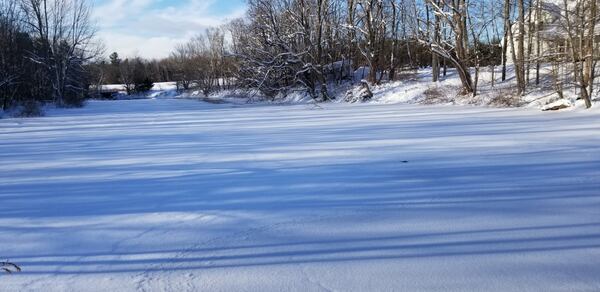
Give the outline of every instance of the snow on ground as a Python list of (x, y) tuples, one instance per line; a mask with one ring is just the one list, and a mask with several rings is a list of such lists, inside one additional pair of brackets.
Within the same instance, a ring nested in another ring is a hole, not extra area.
[(0, 217), (1, 259), (9, 259), (24, 268), (22, 273), (0, 276), (0, 291), (516, 291), (599, 291), (600, 287), (600, 118), (598, 110), (543, 113), (535, 110), (390, 104), (252, 105), (212, 104), (191, 100), (153, 99), (116, 101), (90, 101), (84, 109), (48, 110), (46, 118), (0, 119)]
[[(562, 100), (553, 87), (552, 67), (548, 64), (543, 64), (540, 71), (540, 85), (535, 85), (535, 73), (532, 69), (529, 74), (530, 83), (522, 97), (517, 95), (513, 66), (508, 64), (507, 71), (508, 80), (501, 82), (501, 66), (480, 68), (479, 78), (476, 96), (461, 94), (461, 82), (455, 69), (449, 68), (446, 76), (440, 76), (440, 81), (435, 83), (431, 81), (432, 77), (431, 68), (423, 68), (412, 70), (404, 70), (397, 73), (395, 80), (391, 82), (384, 80), (378, 85), (372, 85), (371, 89), (374, 95), (370, 102), (388, 104), (398, 103), (484, 106), (501, 108), (516, 107), (522, 107), (543, 110), (559, 105), (564, 105), (563, 110), (571, 110), (585, 108), (584, 100), (579, 100), (580, 94), (576, 86), (569, 80), (563, 80), (564, 86), (564, 96)], [(142, 98), (169, 99), (177, 98), (186, 99), (200, 99), (211, 102), (220, 102), (242, 104), (254, 103), (265, 104), (301, 104), (314, 103), (313, 99), (306, 91), (299, 87), (295, 90), (283, 92), (273, 98), (264, 96), (259, 90), (239, 89), (230, 89), (213, 91), (207, 98), (198, 88), (180, 92), (176, 91), (176, 82), (154, 83), (152, 90), (142, 94), (125, 95), (124, 84), (102, 85), (103, 89), (121, 89), (121, 94), (117, 99), (138, 99)], [(353, 82), (346, 80), (340, 83), (332, 82), (328, 85), (330, 96), (334, 97), (333, 102), (339, 103), (354, 102), (359, 99), (362, 88), (360, 81), (368, 75), (369, 67), (360, 67), (354, 73)], [(600, 106), (600, 91), (595, 91), (592, 97), (595, 106)], [(475, 69), (471, 67), (471, 73), (475, 77)]]
[[(548, 108), (548, 104), (561, 104), (568, 105), (568, 110), (585, 108), (584, 100), (579, 100), (580, 93), (574, 84), (564, 81), (564, 99), (560, 99), (558, 94), (553, 87), (553, 79), (550, 65), (542, 65), (540, 72), (540, 85), (535, 85), (535, 72), (530, 72), (530, 82), (523, 96), (518, 96), (513, 65), (508, 65), (507, 70), (508, 79), (504, 82), (501, 81), (501, 67), (497, 66), (493, 69), (489, 67), (481, 67), (476, 96), (460, 94), (462, 86), (455, 69), (449, 69), (446, 77), (442, 76), (439, 82), (435, 83), (431, 82), (432, 76), (431, 68), (424, 68), (413, 71), (400, 72), (397, 81), (383, 83), (372, 88), (374, 95), (373, 101), (377, 103), (403, 103), (426, 104), (467, 105), (484, 106), (501, 108), (514, 107), (522, 107), (542, 110)], [(600, 105), (600, 91), (595, 91), (593, 97), (595, 105)], [(470, 72), (475, 75), (473, 67)]]

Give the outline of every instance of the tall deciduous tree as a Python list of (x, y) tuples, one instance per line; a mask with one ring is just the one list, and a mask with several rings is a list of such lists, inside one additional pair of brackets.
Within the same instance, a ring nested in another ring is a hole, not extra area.
[(89, 3), (85, 0), (22, 0), (22, 7), (25, 14), (27, 29), (35, 36), (36, 49), (31, 59), (43, 66), (47, 72), (47, 77), (52, 89), (53, 100), (60, 105), (68, 105), (80, 103), (83, 98), (86, 89), (84, 63), (97, 55), (93, 41), (95, 30), (90, 18), (91, 9)]

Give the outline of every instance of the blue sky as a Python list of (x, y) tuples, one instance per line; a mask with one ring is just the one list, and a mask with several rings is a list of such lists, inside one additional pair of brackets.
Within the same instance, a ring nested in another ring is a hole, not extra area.
[(99, 29), (98, 35), (105, 45), (108, 53), (115, 51), (122, 56), (139, 56), (149, 58), (158, 58), (167, 56), (176, 44), (184, 42), (196, 34), (200, 33), (207, 27), (220, 25), (230, 19), (243, 16), (245, 9), (244, 0), (94, 0), (94, 19)]

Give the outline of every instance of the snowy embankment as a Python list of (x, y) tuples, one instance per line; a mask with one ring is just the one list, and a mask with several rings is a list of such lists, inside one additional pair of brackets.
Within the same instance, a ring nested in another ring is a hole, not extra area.
[[(577, 88), (572, 84), (565, 85), (562, 100), (553, 87), (551, 69), (548, 65), (542, 67), (540, 73), (540, 84), (536, 85), (534, 72), (530, 72), (530, 83), (522, 97), (517, 94), (517, 86), (512, 66), (508, 66), (508, 78), (505, 82), (501, 82), (501, 72), (499, 66), (493, 70), (488, 67), (481, 68), (476, 96), (461, 94), (462, 85), (454, 69), (449, 69), (447, 77), (442, 76), (439, 82), (432, 82), (431, 68), (422, 69), (400, 73), (397, 77), (397, 81), (383, 83), (373, 88), (374, 102), (379, 103), (443, 104), (448, 105), (468, 105), (501, 108), (519, 107), (546, 110), (554, 110), (561, 109), (571, 110), (585, 108), (584, 101), (580, 99), (580, 95)], [(595, 106), (600, 106), (600, 91), (596, 91), (593, 97)], [(473, 67), (470, 72), (475, 75)]]
[[(553, 88), (551, 69), (547, 64), (540, 69), (540, 84), (536, 85), (534, 72), (530, 72), (530, 82), (523, 96), (517, 96), (513, 67), (509, 65), (507, 69), (509, 78), (505, 81), (501, 81), (501, 68), (497, 66), (493, 69), (488, 67), (481, 67), (476, 96), (460, 94), (462, 86), (455, 69), (449, 68), (446, 76), (441, 76), (439, 82), (431, 82), (432, 74), (430, 68), (402, 71), (397, 74), (394, 81), (384, 81), (379, 85), (370, 85), (374, 97), (368, 102), (389, 104), (398, 103), (439, 105), (468, 105), (501, 108), (523, 107), (544, 110), (571, 110), (585, 107), (576, 86), (572, 84), (565, 85), (562, 100)], [(119, 99), (151, 98), (168, 99), (172, 98), (189, 99), (200, 99), (211, 102), (221, 102), (243, 104), (251, 103), (272, 104), (304, 104), (315, 102), (306, 91), (301, 89), (285, 92), (271, 99), (262, 95), (259, 90), (236, 89), (215, 91), (207, 97), (199, 89), (191, 89), (187, 91), (177, 92), (175, 82), (156, 83), (151, 91), (141, 95), (126, 96), (123, 85), (103, 85), (104, 89), (113, 89), (122, 90)], [(362, 88), (360, 80), (365, 78), (368, 71), (364, 66), (353, 72), (353, 82), (346, 80), (338, 84), (334, 82), (329, 84), (329, 94), (334, 98), (333, 102), (338, 103), (356, 102), (361, 94)], [(592, 97), (594, 106), (600, 106), (600, 91), (596, 91)], [(475, 69), (471, 68), (472, 74), (475, 75)]]
[(2, 242), (0, 257), (20, 265), (24, 272), (0, 276), (0, 291), (420, 291), (596, 291), (600, 285), (600, 111), (544, 113), (532, 110), (508, 110), (468, 107), (360, 104), (336, 104), (268, 106), (240, 106), (184, 100), (154, 100), (92, 101), (83, 109), (48, 111), (46, 118), (0, 119), (0, 235)]

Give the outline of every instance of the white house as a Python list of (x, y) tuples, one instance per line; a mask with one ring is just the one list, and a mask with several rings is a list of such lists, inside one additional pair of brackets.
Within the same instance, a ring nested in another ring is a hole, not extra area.
[[(576, 36), (572, 39), (578, 40), (577, 36), (580, 28), (573, 24), (577, 11), (586, 11), (584, 5), (589, 4), (589, 0), (585, 1), (581, 0), (566, 0), (566, 7), (571, 18), (571, 25), (566, 21), (565, 4), (565, 0), (540, 0), (540, 8), (536, 8), (537, 3), (535, 1), (531, 11), (526, 11), (525, 22), (525, 37), (524, 41), (525, 53), (525, 57), (529, 56), (533, 59), (537, 57), (538, 53), (538, 43), (540, 47), (539, 50), (541, 59), (547, 60), (562, 53), (569, 53), (571, 46), (579, 47), (579, 42), (572, 43), (568, 31), (568, 27), (571, 26), (571, 31)], [(595, 31), (596, 52), (599, 52), (600, 42), (600, 22), (596, 22)], [(520, 34), (517, 22), (516, 22), (512, 27), (513, 38), (515, 47)], [(507, 48), (507, 63), (512, 63), (513, 61), (511, 42), (509, 40)], [(529, 18), (534, 25), (530, 31), (528, 27)], [(538, 11), (540, 11), (540, 16), (538, 20)], [(600, 0), (597, 1), (600, 9)], [(596, 53), (595, 56), (600, 57), (600, 55)]]

